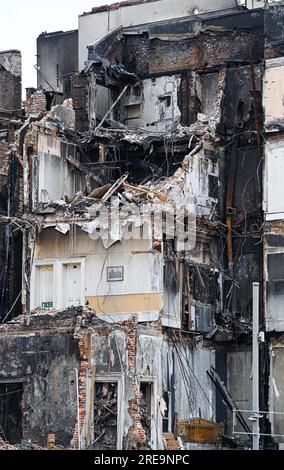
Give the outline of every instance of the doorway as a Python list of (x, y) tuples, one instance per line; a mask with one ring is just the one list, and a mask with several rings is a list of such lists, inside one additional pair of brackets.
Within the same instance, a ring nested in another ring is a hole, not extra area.
[(23, 383), (0, 383), (0, 436), (3, 440), (12, 444), (16, 444), (21, 443), (22, 435), (22, 405)]

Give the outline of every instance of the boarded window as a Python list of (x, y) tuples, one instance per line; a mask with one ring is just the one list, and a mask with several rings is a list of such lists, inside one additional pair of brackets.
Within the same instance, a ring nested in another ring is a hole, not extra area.
[(125, 107), (125, 124), (129, 127), (133, 128), (137, 127), (141, 125), (141, 108), (140, 104), (137, 104), (133, 105), (129, 105)]

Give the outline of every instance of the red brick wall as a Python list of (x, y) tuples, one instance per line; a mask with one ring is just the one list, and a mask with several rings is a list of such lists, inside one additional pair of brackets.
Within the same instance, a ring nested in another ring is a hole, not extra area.
[(75, 111), (76, 129), (77, 131), (82, 132), (88, 130), (89, 126), (88, 118), (87, 105), (87, 85), (88, 85), (86, 77), (78, 73), (74, 73), (71, 78), (71, 97), (73, 101), (73, 107)]
[(164, 41), (157, 39), (152, 40), (150, 44), (150, 58), (149, 73), (165, 73), (174, 72), (187, 69), (194, 70), (213, 67), (224, 64), (227, 60), (241, 60), (248, 61), (250, 57), (250, 49), (252, 52), (252, 57), (257, 58), (263, 56), (263, 34), (259, 29), (249, 33), (245, 32), (213, 33), (208, 33), (189, 40), (176, 42)]

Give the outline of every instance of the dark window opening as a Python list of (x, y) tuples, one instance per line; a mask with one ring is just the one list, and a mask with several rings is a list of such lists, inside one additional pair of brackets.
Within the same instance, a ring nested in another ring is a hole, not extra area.
[(152, 383), (141, 382), (140, 386), (141, 400), (140, 408), (141, 416), (141, 423), (146, 434), (146, 439), (145, 448), (151, 449), (151, 414), (152, 392)]
[(211, 175), (209, 175), (209, 197), (214, 199), (218, 199), (218, 177)]
[(118, 402), (118, 384), (115, 382), (98, 383), (95, 384), (94, 403), (94, 439), (91, 448), (97, 450), (108, 449), (113, 450), (117, 449), (117, 424)]
[(134, 96), (139, 97), (141, 96), (141, 88), (139, 86), (135, 86), (134, 88), (133, 86), (133, 92)]
[(284, 279), (280, 279), (282, 280), (275, 280), (274, 283), (274, 294), (277, 295), (284, 295)]
[(164, 411), (163, 420), (163, 433), (166, 433), (171, 431), (169, 428), (169, 392), (164, 392), (163, 394), (163, 398), (166, 404), (166, 410)]
[(170, 107), (171, 105), (171, 96), (169, 95), (165, 95), (167, 96), (160, 96), (159, 99), (161, 103), (164, 102), (166, 106), (166, 107)]
[(0, 385), (0, 438), (9, 443), (14, 444), (21, 443), (22, 435), (22, 405), (23, 383), (5, 383)]
[(53, 103), (54, 97), (54, 93), (52, 92), (47, 92), (45, 93), (46, 101), (46, 110), (49, 111), (50, 111)]

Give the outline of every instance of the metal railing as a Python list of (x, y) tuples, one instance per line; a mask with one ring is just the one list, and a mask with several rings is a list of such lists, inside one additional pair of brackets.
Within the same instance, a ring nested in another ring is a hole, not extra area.
[[(255, 436), (253, 435), (272, 437), (284, 437), (284, 434), (276, 434), (272, 432), (268, 434), (269, 433), (263, 433), (259, 432), (259, 433), (252, 432), (248, 433), (249, 432), (244, 432), (236, 431), (236, 427), (238, 423), (237, 418), (237, 412), (241, 412), (244, 415), (248, 414), (250, 416), (246, 420), (251, 423), (258, 422), (262, 419), (268, 419), (273, 425), (273, 418), (276, 414), (276, 416), (283, 416), (283, 421), (284, 419), (284, 412), (261, 411), (257, 412), (250, 410), (239, 410), (235, 408), (233, 410), (233, 435), (248, 435)], [(284, 421), (283, 425), (284, 428)]]

